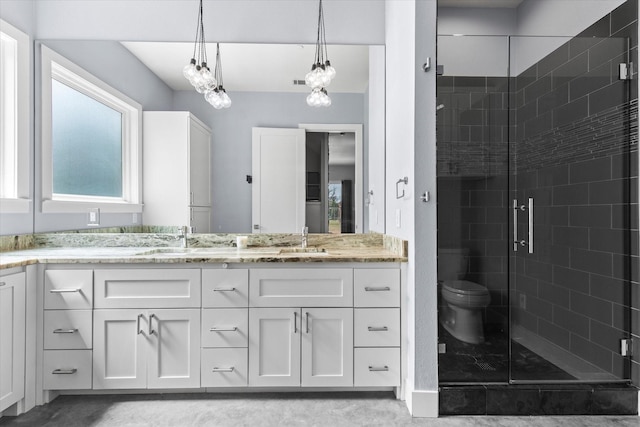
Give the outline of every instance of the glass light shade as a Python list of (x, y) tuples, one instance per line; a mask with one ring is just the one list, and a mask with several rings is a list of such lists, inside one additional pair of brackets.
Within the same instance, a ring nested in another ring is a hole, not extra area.
[(197, 72), (195, 61), (193, 58), (190, 63), (186, 65), (183, 69), (183, 73), (184, 77), (191, 81)]

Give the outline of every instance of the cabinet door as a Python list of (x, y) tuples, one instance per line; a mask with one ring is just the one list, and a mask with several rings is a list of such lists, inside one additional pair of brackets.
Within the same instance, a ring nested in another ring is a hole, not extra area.
[(114, 309), (94, 311), (93, 389), (113, 389), (146, 388), (146, 355), (148, 322), (145, 310), (129, 309), (120, 310)]
[(211, 206), (210, 189), (211, 182), (210, 171), (210, 164), (211, 160), (210, 149), (210, 132), (197, 121), (190, 116), (189, 139), (189, 176), (190, 206)]
[(209, 233), (211, 229), (211, 209), (204, 207), (189, 207), (189, 226), (193, 228), (193, 233)]
[(288, 308), (249, 308), (249, 386), (300, 386), (300, 353), (301, 313), (300, 309)]
[(24, 395), (25, 351), (25, 273), (18, 273), (0, 277), (0, 412), (22, 399)]
[(353, 308), (302, 308), (302, 386), (353, 386)]
[(200, 387), (200, 309), (155, 309), (149, 311), (149, 325), (148, 334), (150, 347), (147, 358), (148, 388), (191, 388)]

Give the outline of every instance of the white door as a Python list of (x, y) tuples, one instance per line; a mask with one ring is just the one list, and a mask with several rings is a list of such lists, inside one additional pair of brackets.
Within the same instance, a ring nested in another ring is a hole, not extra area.
[(131, 309), (109, 309), (105, 310), (94, 310), (93, 357), (93, 389), (113, 389), (146, 388), (146, 356), (148, 325), (148, 318), (145, 310)]
[(148, 388), (195, 388), (200, 387), (200, 309), (154, 309), (149, 311), (149, 342), (150, 346), (147, 359)]
[(302, 315), (303, 320), (302, 333), (302, 386), (353, 386), (353, 308), (302, 308)]
[(249, 308), (249, 386), (300, 386), (300, 347), (301, 319), (299, 308)]
[(25, 351), (25, 272), (0, 277), (0, 413), (24, 397)]
[(252, 139), (252, 221), (254, 233), (299, 233), (305, 225), (305, 178), (305, 129), (300, 129), (253, 128)]

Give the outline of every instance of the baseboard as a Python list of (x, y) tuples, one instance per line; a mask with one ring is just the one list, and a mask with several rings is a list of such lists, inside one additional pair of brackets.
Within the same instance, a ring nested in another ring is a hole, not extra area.
[(407, 388), (405, 394), (408, 409), (412, 416), (418, 418), (437, 418), (439, 415), (439, 396), (438, 391), (415, 390)]

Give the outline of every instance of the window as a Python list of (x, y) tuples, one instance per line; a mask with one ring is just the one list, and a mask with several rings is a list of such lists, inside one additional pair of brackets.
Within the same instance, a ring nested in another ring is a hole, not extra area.
[(0, 203), (2, 213), (25, 213), (30, 211), (29, 188), (30, 165), (29, 160), (30, 133), (29, 96), (29, 37), (4, 21), (0, 20)]
[(43, 212), (84, 212), (88, 208), (98, 207), (105, 212), (140, 212), (142, 208), (140, 200), (141, 169), (140, 165), (141, 129), (141, 106), (126, 96), (47, 47), (42, 45), (42, 92)]

